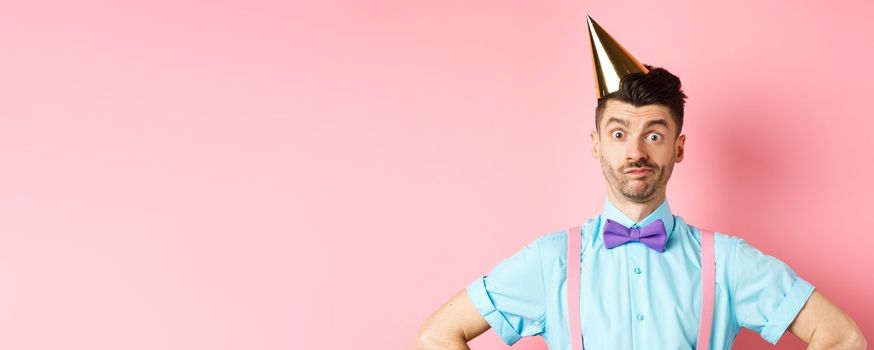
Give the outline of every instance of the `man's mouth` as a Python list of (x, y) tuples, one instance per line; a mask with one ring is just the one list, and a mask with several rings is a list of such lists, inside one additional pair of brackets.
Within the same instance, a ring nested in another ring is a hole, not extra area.
[(644, 176), (648, 175), (653, 172), (651, 168), (630, 168), (624, 173), (636, 176)]

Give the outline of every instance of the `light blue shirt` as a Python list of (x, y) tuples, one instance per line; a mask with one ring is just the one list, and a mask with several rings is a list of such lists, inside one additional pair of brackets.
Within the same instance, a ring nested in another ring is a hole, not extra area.
[[(667, 199), (641, 222), (635, 222), (620, 211), (607, 199), (602, 214), (587, 220), (582, 229), (581, 284), (581, 315), (582, 331), (585, 349), (692, 349), (696, 347), (701, 307), (701, 275), (699, 230), (671, 212)], [(541, 236), (493, 268), (489, 275), (477, 279), (467, 286), (467, 292), (479, 312), (509, 346), (525, 336), (543, 336), (550, 350), (570, 349), (566, 304), (567, 229)], [(815, 289), (811, 284), (800, 277), (785, 263), (760, 251), (741, 239), (715, 232), (716, 281), (711, 349), (730, 349), (741, 327), (753, 330), (770, 343), (775, 345)], [(659, 253), (638, 242), (631, 242), (612, 249), (605, 248), (601, 231), (607, 218), (629, 227), (641, 227), (659, 219), (663, 220), (668, 237), (665, 253)]]

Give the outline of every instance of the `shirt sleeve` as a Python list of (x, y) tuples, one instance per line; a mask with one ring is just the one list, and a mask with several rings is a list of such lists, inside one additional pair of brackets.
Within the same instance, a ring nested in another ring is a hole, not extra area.
[(524, 247), (513, 255), (497, 264), (488, 275), (476, 279), (465, 289), (479, 312), (507, 345), (513, 345), (523, 336), (541, 335), (544, 331), (545, 305), (545, 296), (539, 244), (543, 240), (537, 239)]
[(775, 345), (795, 318), (814, 290), (814, 286), (800, 277), (787, 265), (778, 259), (763, 253), (743, 240), (738, 238), (732, 269), (732, 289), (733, 309), (738, 325), (755, 331), (768, 342)]

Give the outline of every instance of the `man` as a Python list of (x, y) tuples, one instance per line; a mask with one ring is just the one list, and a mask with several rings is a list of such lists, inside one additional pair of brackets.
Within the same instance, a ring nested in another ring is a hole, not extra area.
[[(685, 135), (681, 135), (685, 98), (679, 78), (664, 69), (641, 65), (589, 17), (589, 26), (599, 91), (595, 131), (591, 131), (592, 156), (600, 161), (606, 182), (607, 196), (602, 214), (588, 220), (576, 234), (582, 234), (580, 305), (583, 340), (587, 349), (694, 349), (702, 310), (701, 230), (671, 212), (665, 193), (674, 165), (683, 160)], [(568, 334), (567, 288), (568, 230), (545, 234), (496, 266), (489, 275), (477, 279), (431, 315), (420, 330), (418, 349), (467, 349), (467, 342), (491, 328), (510, 346), (523, 336), (541, 335), (550, 349), (570, 349), (573, 341)], [(810, 349), (865, 349), (867, 343), (853, 320), (783, 262), (762, 252), (737, 237), (715, 233), (715, 289), (710, 349), (730, 349), (741, 326), (758, 332), (766, 341), (775, 344), (787, 329), (808, 344)], [(619, 243), (610, 235), (615, 228), (638, 234)], [(657, 232), (650, 241), (641, 240), (640, 231)]]

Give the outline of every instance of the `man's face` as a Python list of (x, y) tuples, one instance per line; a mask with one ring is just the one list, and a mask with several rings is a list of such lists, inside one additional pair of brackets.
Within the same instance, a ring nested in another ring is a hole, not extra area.
[(657, 198), (664, 193), (674, 165), (682, 160), (685, 134), (676, 139), (677, 127), (667, 107), (662, 105), (647, 105), (638, 108), (628, 103), (609, 99), (605, 106), (600, 123), (600, 132), (592, 131), (591, 135), (593, 144), (592, 156), (600, 160), (604, 174), (612, 192), (634, 202), (647, 202)]

